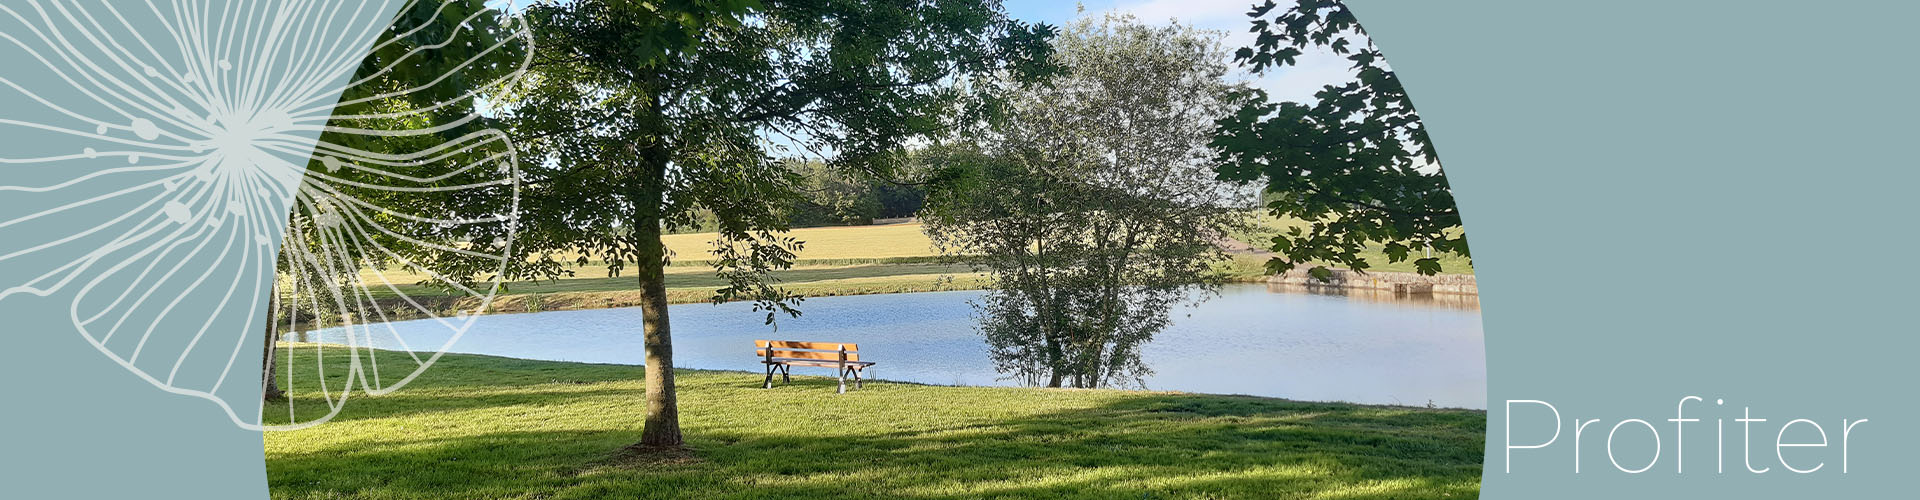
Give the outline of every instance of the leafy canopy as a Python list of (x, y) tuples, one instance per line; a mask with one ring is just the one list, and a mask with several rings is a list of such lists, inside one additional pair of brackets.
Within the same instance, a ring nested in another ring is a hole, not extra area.
[[(1238, 49), (1234, 59), (1256, 72), (1293, 65), (1306, 50), (1324, 49), (1347, 57), (1357, 78), (1321, 89), (1314, 103), (1270, 102), (1265, 92), (1254, 89), (1238, 112), (1219, 121), (1214, 145), (1220, 152), (1220, 178), (1244, 182), (1265, 181), (1266, 208), (1276, 216), (1300, 218), (1310, 223), (1305, 230), (1296, 227), (1272, 240), (1272, 249), (1279, 254), (1268, 266), (1279, 273), (1305, 263), (1325, 263), (1362, 271), (1371, 267), (1362, 254), (1376, 244), (1392, 263), (1412, 258), (1419, 273), (1432, 275), (1442, 271), (1438, 257), (1413, 258), (1421, 244), (1437, 252), (1470, 257), (1459, 214), (1430, 139), (1401, 82), (1349, 10), (1337, 0), (1300, 0), (1282, 11), (1270, 0), (1250, 11), (1255, 46)], [(1309, 272), (1323, 279), (1330, 274), (1326, 267), (1317, 265)]]
[(580, 251), (616, 267), (660, 265), (648, 251), (658, 245), (654, 225), (669, 231), (699, 224), (713, 225), (720, 234), (710, 261), (731, 284), (716, 291), (714, 301), (750, 299), (766, 311), (798, 314), (790, 305), (799, 298), (771, 285), (770, 271), (790, 266), (800, 242), (784, 235), (800, 178), (789, 169), (792, 154), (815, 153), (831, 167), (884, 175), (900, 166), (907, 143), (975, 126), (999, 106), (991, 88), (975, 84), (981, 74), (1042, 74), (1051, 28), (1011, 20), (993, 0), (728, 0), (643, 3), (583, 0), (529, 8), (539, 46), (529, 87), (513, 99), (511, 117), (527, 156), (529, 225), (520, 242), (535, 259), (518, 271), (521, 276), (552, 277), (566, 272), (557, 255)]

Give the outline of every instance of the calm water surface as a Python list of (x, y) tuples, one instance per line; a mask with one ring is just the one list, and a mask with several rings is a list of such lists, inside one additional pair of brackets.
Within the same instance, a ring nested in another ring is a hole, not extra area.
[[(1220, 295), (1192, 308), (1176, 308), (1173, 323), (1143, 347), (1143, 360), (1154, 372), (1145, 379), (1145, 389), (1280, 397), (1299, 400), (1484, 408), (1486, 380), (1481, 323), (1476, 297), (1444, 296), (1397, 298), (1362, 292), (1354, 295), (1319, 294), (1270, 286), (1245, 284), (1226, 286)], [(676, 364), (685, 368), (762, 371), (751, 344), (756, 339), (858, 342), (863, 358), (879, 362), (872, 375), (880, 379), (951, 385), (1018, 385), (995, 372), (968, 302), (982, 292), (960, 291), (816, 298), (803, 302), (801, 318), (780, 318), (777, 333), (747, 303), (671, 305)], [(639, 365), (644, 360), (638, 307), (482, 316), (448, 351), (530, 359)], [(414, 346), (444, 344), (445, 330), (419, 320), (392, 324)], [(344, 332), (319, 331), (318, 342), (342, 342)], [(831, 369), (801, 367), (795, 374), (832, 375)], [(375, 348), (398, 348), (375, 339)]]

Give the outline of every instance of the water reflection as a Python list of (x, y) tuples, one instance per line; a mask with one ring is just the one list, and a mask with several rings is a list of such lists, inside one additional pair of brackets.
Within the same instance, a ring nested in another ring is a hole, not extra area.
[[(1208, 297), (1196, 292), (1134, 290), (1111, 295), (1054, 293), (1032, 296), (1009, 291), (988, 291), (972, 302), (977, 310), (978, 332), (983, 336), (996, 369), (1005, 378), (1030, 386), (1089, 388), (1121, 387), (1140, 388), (1155, 371), (1143, 359), (1143, 347), (1170, 325), (1171, 315), (1182, 302), (1197, 303)], [(1267, 292), (1332, 296), (1386, 306), (1417, 309), (1438, 308), (1478, 312), (1478, 295), (1393, 292), (1389, 290), (1269, 283)]]
[[(1480, 318), (1471, 301), (1439, 295), (1388, 301), (1392, 294), (1360, 293), (1334, 294), (1292, 293), (1260, 283), (1226, 286), (1219, 295), (1195, 307), (1175, 307), (1165, 328), (1138, 347), (1141, 364), (1153, 368), (1141, 381), (1145, 389), (1269, 396), (1305, 400), (1485, 408), (1485, 370)], [(873, 375), (885, 380), (954, 385), (1020, 385), (1023, 381), (1005, 379), (997, 370), (969, 302), (983, 297), (982, 291), (959, 291), (818, 298), (807, 300), (803, 317), (781, 321), (777, 332), (766, 327), (748, 304), (691, 304), (674, 306), (676, 361), (681, 367), (751, 371), (760, 369), (751, 349), (755, 338), (859, 343), (864, 358), (879, 362)], [(450, 351), (532, 359), (639, 365), (643, 359), (638, 308), (620, 308), (482, 316)], [(418, 321), (391, 323), (411, 340), (438, 345), (444, 328)], [(311, 340), (339, 342), (346, 336), (339, 328), (312, 333)], [(391, 348), (391, 336), (374, 335), (375, 347)], [(759, 383), (758, 374), (742, 383)], [(813, 374), (832, 376), (831, 368)]]
[(1172, 309), (1182, 301), (1204, 298), (1178, 289), (1133, 288), (1129, 289), (1079, 290), (1063, 287), (1028, 291), (993, 290), (972, 301), (978, 315), (978, 332), (983, 336), (996, 370), (1006, 377), (1032, 386), (1090, 388), (1141, 386), (1152, 371), (1141, 359), (1140, 347), (1168, 326)]

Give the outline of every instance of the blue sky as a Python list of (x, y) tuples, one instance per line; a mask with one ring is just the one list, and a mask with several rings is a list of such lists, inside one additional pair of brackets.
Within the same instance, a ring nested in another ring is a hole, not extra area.
[[(1099, 15), (1109, 12), (1132, 14), (1144, 23), (1161, 24), (1176, 21), (1202, 29), (1225, 32), (1228, 52), (1251, 44), (1252, 35), (1247, 32), (1251, 19), (1244, 15), (1256, 1), (1252, 0), (1089, 0), (1081, 2), (1062, 0), (1007, 0), (1004, 5), (1011, 16), (1028, 21), (1044, 22), (1058, 26), (1073, 20), (1079, 15)], [(1347, 81), (1352, 75), (1346, 68), (1351, 64), (1341, 56), (1319, 51), (1310, 51), (1299, 59), (1300, 65), (1271, 71), (1258, 76), (1237, 72), (1237, 77), (1269, 92), (1275, 100), (1312, 101), (1312, 94), (1327, 84)], [(1077, 14), (1084, 5), (1085, 14)]]

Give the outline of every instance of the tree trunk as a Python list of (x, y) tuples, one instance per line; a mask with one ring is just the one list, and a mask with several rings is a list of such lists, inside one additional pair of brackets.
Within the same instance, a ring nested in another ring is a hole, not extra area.
[(683, 442), (678, 422), (667, 292), (664, 282), (664, 248), (658, 219), (648, 218), (635, 228), (635, 235), (639, 240), (639, 260), (636, 264), (636, 274), (639, 278), (644, 336), (646, 399), (647, 411), (641, 445), (678, 448)]
[(266, 315), (263, 351), (263, 401), (276, 401), (284, 398), (286, 394), (277, 386), (277, 359), (275, 346), (277, 339), (274, 334), (278, 300), (277, 290), (271, 290), (268, 307)]
[[(635, 271), (640, 287), (643, 327), (646, 414), (641, 445), (656, 447), (679, 447), (684, 443), (679, 425), (667, 294), (664, 278), (666, 251), (662, 238), (662, 214), (665, 197), (667, 168), (670, 156), (664, 144), (656, 140), (641, 147), (636, 192), (632, 193), (634, 208), (633, 233), (636, 260)], [(647, 115), (655, 130), (664, 130), (665, 125), (659, 114), (660, 98), (657, 93), (650, 99), (652, 108)]]
[[(1058, 388), (1066, 379), (1066, 371), (1060, 368), (1060, 362), (1047, 362), (1045, 372), (1049, 374), (1046, 378), (1046, 387)], [(1060, 345), (1051, 337), (1046, 337), (1046, 358), (1050, 358), (1050, 360), (1060, 360)]]
[(1037, 308), (1043, 330), (1042, 335), (1045, 344), (1046, 364), (1051, 374), (1047, 387), (1052, 388), (1062, 387), (1068, 371), (1064, 359), (1066, 355), (1063, 351), (1061, 331), (1065, 320), (1053, 301), (1058, 299), (1046, 293), (1043, 298), (1045, 306)]

